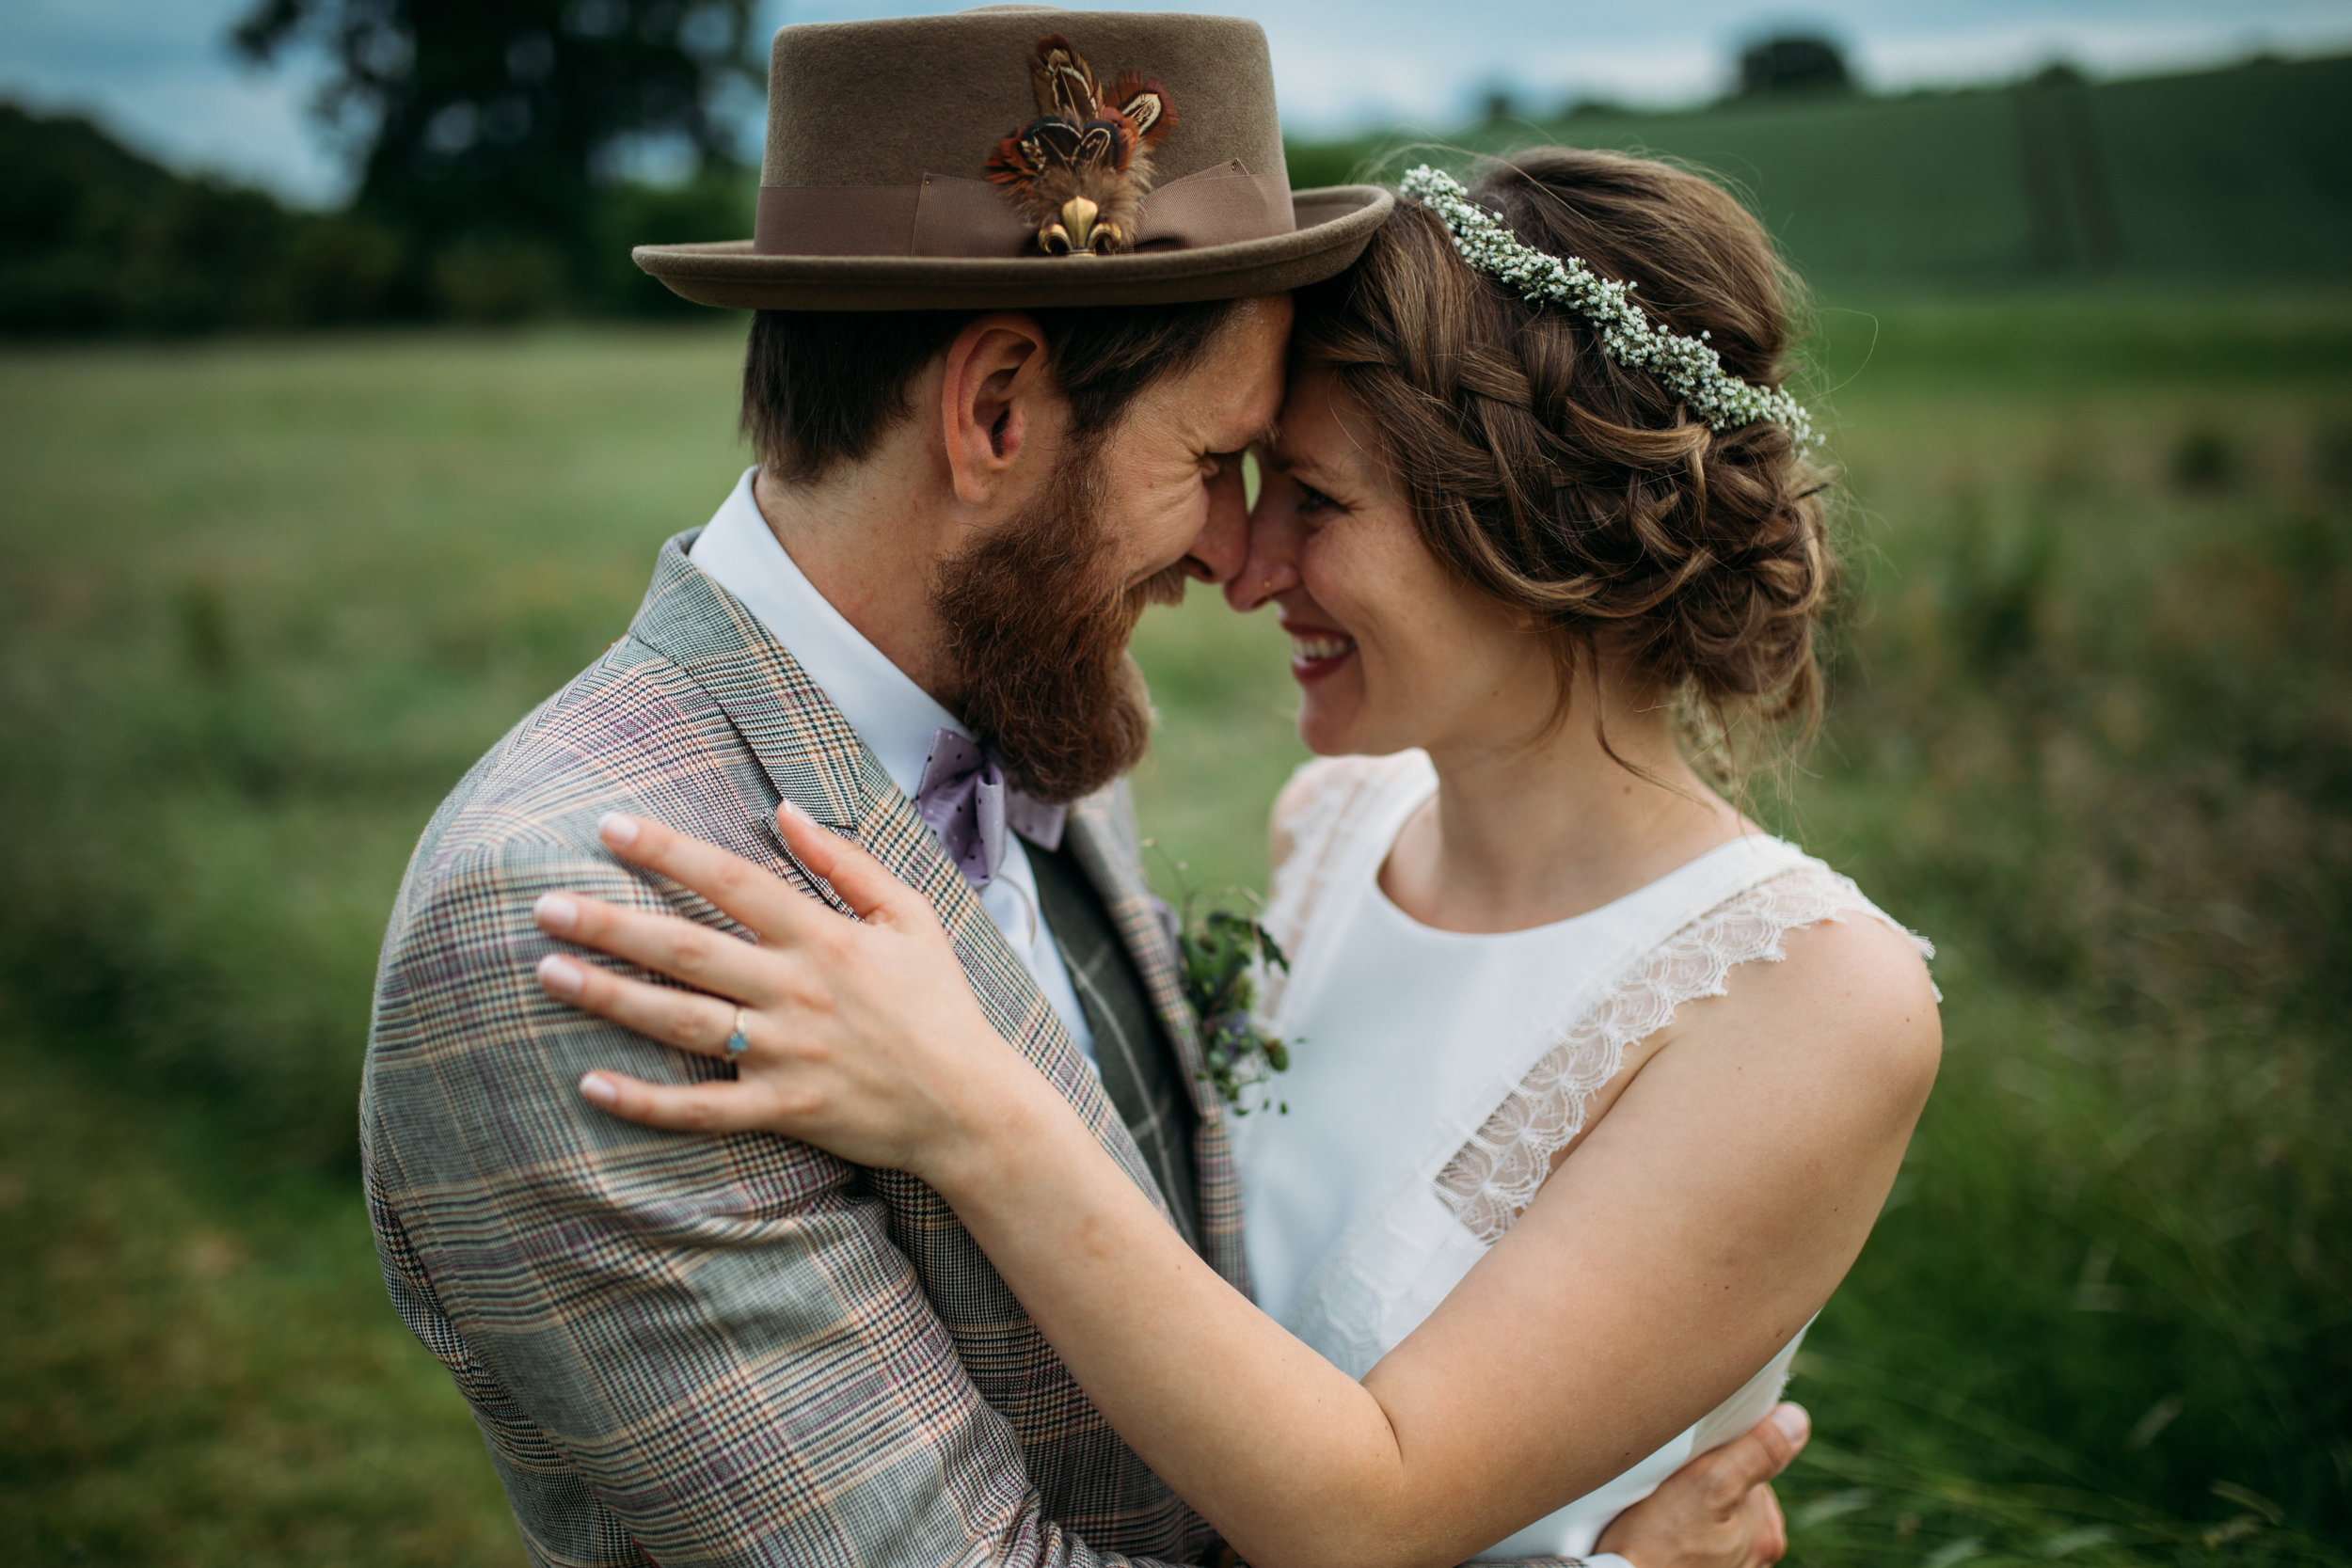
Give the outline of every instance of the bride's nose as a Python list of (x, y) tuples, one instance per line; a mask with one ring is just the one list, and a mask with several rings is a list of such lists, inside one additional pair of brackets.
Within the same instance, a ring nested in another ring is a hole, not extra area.
[(1296, 561), (1300, 531), (1292, 493), (1295, 487), (1269, 476), (1248, 520), (1248, 554), (1240, 571), (1224, 584), (1228, 604), (1236, 611), (1248, 612), (1301, 583)]

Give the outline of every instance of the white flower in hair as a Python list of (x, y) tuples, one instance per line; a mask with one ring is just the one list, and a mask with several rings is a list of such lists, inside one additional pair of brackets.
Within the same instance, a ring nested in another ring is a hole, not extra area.
[(1451, 177), (1426, 165), (1410, 169), (1400, 185), (1403, 194), (1421, 202), (1445, 221), (1457, 252), (1470, 264), (1516, 289), (1530, 303), (1556, 302), (1578, 311), (1592, 324), (1607, 354), (1621, 364), (1648, 371), (1718, 432), (1767, 420), (1786, 426), (1802, 449), (1817, 441), (1808, 411), (1787, 390), (1758, 387), (1726, 372), (1704, 332), (1695, 339), (1655, 326), (1629, 296), (1637, 285), (1602, 278), (1577, 256), (1557, 257), (1523, 244), (1501, 219), (1470, 200), (1466, 187)]

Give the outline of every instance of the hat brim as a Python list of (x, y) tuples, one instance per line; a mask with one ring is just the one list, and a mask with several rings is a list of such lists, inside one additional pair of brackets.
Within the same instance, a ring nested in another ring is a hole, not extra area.
[(759, 255), (744, 241), (634, 247), (631, 257), (642, 269), (691, 302), (722, 308), (828, 311), (1020, 309), (1175, 303), (1280, 293), (1328, 278), (1350, 266), (1395, 205), (1393, 194), (1378, 186), (1350, 185), (1294, 192), (1295, 231), (1220, 246), (1088, 258), (958, 258)]

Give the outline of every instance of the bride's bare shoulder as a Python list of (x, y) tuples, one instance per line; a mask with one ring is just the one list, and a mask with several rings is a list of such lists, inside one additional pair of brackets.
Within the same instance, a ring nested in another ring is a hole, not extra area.
[(1895, 1105), (1908, 1103), (1914, 1113), (1932, 1084), (1940, 1062), (1942, 1037), (1937, 994), (1915, 939), (1874, 913), (1856, 911), (1787, 930), (1780, 939), (1781, 961), (1742, 963), (1727, 976), (1726, 992), (1708, 1006), (1691, 1009), (1681, 1031), (1685, 1044), (1708, 1043), (1741, 1053), (1765, 1052), (1781, 1070), (1884, 1095)]

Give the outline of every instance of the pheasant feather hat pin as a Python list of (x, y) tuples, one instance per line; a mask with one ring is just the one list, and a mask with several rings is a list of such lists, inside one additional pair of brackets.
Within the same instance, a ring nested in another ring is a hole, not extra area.
[(1038, 41), (1029, 69), (1040, 116), (1025, 127), (1001, 139), (986, 165), (987, 179), (1006, 188), (1025, 219), (1036, 227), (1038, 248), (1052, 255), (1087, 256), (1111, 255), (1133, 248), (1152, 178), (1152, 150), (1176, 124), (1175, 109), (1162, 83), (1124, 70), (1106, 94), (1085, 57), (1059, 33)]

